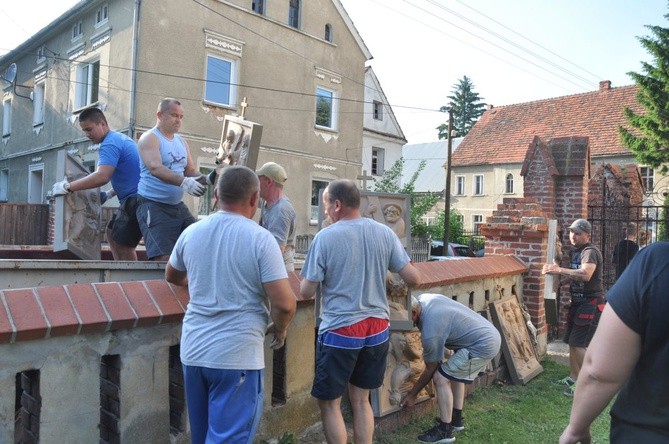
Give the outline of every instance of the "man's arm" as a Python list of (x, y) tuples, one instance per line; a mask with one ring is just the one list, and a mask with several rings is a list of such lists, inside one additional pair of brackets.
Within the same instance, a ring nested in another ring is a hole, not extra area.
[(174, 172), (162, 164), (162, 159), (160, 153), (158, 137), (153, 134), (145, 133), (140, 139), (138, 143), (138, 150), (143, 163), (145, 164), (151, 175), (169, 184), (180, 186), (184, 180), (184, 176)]
[(303, 299), (310, 299), (314, 297), (318, 288), (319, 282), (310, 281), (305, 278), (300, 283), (300, 294)]
[(624, 324), (608, 303), (602, 314), (598, 327), (585, 355), (583, 366), (579, 374), (570, 417), (570, 421), (560, 438), (560, 443), (565, 444), (589, 441), (591, 423), (603, 410), (631, 374), (640, 356), (642, 343), (639, 335)]
[(584, 263), (577, 269), (572, 269), (560, 267), (559, 265), (553, 264), (545, 264), (543, 267), (542, 274), (549, 274), (566, 276), (572, 279), (587, 282), (590, 280), (596, 269), (596, 264), (592, 263)]
[(411, 407), (415, 405), (416, 399), (419, 392), (429, 383), (433, 376), (435, 372), (441, 363), (439, 361), (434, 363), (426, 363), (425, 368), (418, 379), (402, 400), (400, 402), (400, 407)]
[(273, 326), (274, 337), (270, 346), (273, 350), (283, 347), (287, 333), (287, 329), (296, 311), (296, 298), (290, 286), (288, 279), (280, 279), (262, 284), (264, 289), (269, 298), (271, 306), (270, 316)]
[(108, 183), (115, 171), (115, 167), (108, 165), (100, 165), (96, 171), (80, 179), (70, 182), (70, 186), (69, 190), (70, 192), (90, 189), (102, 186)]
[(421, 282), (422, 278), (421, 279), (421, 274), (415, 266), (411, 263), (409, 263), (398, 272), (400, 276), (408, 286), (413, 287), (417, 285)]
[(185, 146), (187, 155), (187, 162), (186, 166), (184, 170), (184, 177), (198, 177), (202, 176), (197, 169), (190, 153), (189, 147), (186, 141), (182, 137), (182, 140)]
[(168, 262), (166, 266), (165, 273), (165, 279), (169, 282), (175, 285), (180, 286), (187, 287), (188, 285), (187, 272), (178, 270), (172, 266)]

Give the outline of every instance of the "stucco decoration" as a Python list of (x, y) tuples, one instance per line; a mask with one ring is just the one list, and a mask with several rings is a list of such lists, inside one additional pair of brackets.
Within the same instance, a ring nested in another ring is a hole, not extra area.
[[(101, 204), (99, 187), (94, 189), (72, 192), (62, 196), (55, 197), (55, 226), (53, 252), (68, 251), (81, 259), (90, 260), (101, 260)], [(70, 182), (87, 175), (88, 171), (73, 157), (64, 151), (60, 151), (57, 156), (56, 177), (61, 178), (66, 177)]]
[(500, 332), (502, 337), (502, 349), (504, 358), (509, 370), (513, 383), (524, 385), (543, 371), (534, 350), (522, 311), (516, 297), (511, 297), (490, 303), (491, 313), (494, 324)]

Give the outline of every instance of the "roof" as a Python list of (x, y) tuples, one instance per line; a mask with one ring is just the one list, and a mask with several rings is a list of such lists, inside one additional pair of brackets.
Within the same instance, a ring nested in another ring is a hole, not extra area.
[[(404, 160), (401, 183), (403, 185), (409, 181), (418, 168), (422, 160), (426, 160), (426, 166), (419, 175), (414, 185), (415, 192), (442, 192), (445, 187), (445, 170), (444, 165), (447, 159), (447, 139), (433, 142), (404, 145), (402, 149), (402, 156)], [(454, 138), (452, 142), (452, 149), (454, 153), (464, 138)]]
[(609, 81), (602, 81), (598, 91), (499, 107), (487, 110), (466, 136), (452, 159), (452, 167), (462, 166), (513, 163), (522, 163), (529, 145), (536, 136), (548, 141), (555, 138), (570, 137), (587, 137), (589, 141), (589, 149), (592, 157), (619, 155), (631, 155), (630, 151), (621, 144), (617, 129), (619, 125), (627, 126), (627, 121), (623, 114), (624, 107), (628, 107), (638, 113), (643, 112), (643, 108), (637, 103), (636, 94), (638, 89), (636, 85), (611, 88)]

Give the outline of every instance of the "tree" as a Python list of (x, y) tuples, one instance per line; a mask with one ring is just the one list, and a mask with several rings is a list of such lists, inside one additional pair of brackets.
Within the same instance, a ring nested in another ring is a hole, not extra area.
[[(467, 244), (467, 238), (463, 235), (464, 229), (460, 216), (457, 210), (452, 209), (449, 213), (450, 218), (449, 225), (449, 242)], [(443, 240), (444, 230), (445, 211), (442, 210), (438, 212), (435, 224), (428, 227), (430, 235), (432, 239)]]
[[(635, 131), (619, 126), (618, 130), (623, 144), (631, 150), (640, 164), (647, 165), (655, 169), (659, 169), (662, 174), (666, 173), (668, 169), (665, 164), (669, 162), (669, 29), (651, 25), (646, 25), (654, 36), (638, 37), (641, 44), (652, 56), (654, 60), (654, 64), (642, 62), (642, 70), (644, 74), (633, 72), (627, 74), (633, 79), (638, 87), (637, 100), (646, 112), (638, 114), (628, 108), (623, 109), (628, 123)], [(665, 14), (665, 18), (669, 18), (669, 14)]]
[[(483, 113), (486, 105), (482, 100), (478, 93), (474, 91), (474, 85), (471, 80), (466, 75), (453, 86), (452, 95), (448, 96), (450, 100), (449, 105), (440, 107), (440, 111), (448, 113), (449, 107), (453, 113), (453, 128), (456, 133), (455, 137), (463, 137), (468, 133), (475, 123)], [(448, 138), (448, 123), (437, 126), (439, 140)]]
[(410, 196), (411, 208), (410, 218), (411, 222), (411, 236), (425, 236), (429, 234), (429, 227), (423, 222), (422, 217), (437, 203), (440, 198), (440, 193), (435, 193), (417, 194), (414, 187), (417, 179), (427, 163), (424, 160), (420, 163), (416, 171), (409, 180), (401, 187), (401, 179), (404, 163), (404, 158), (399, 158), (390, 169), (386, 170), (380, 180), (376, 181), (374, 191), (381, 192), (407, 194)]

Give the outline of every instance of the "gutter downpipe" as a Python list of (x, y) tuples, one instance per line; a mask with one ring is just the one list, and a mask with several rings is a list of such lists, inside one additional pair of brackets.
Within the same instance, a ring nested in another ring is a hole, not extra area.
[(137, 88), (137, 68), (139, 29), (139, 19), (141, 0), (135, 0), (135, 5), (133, 19), (133, 29), (131, 71), (131, 81), (130, 96), (129, 115), (128, 136), (133, 139), (135, 138), (136, 122), (136, 112), (137, 96), (136, 92)]

